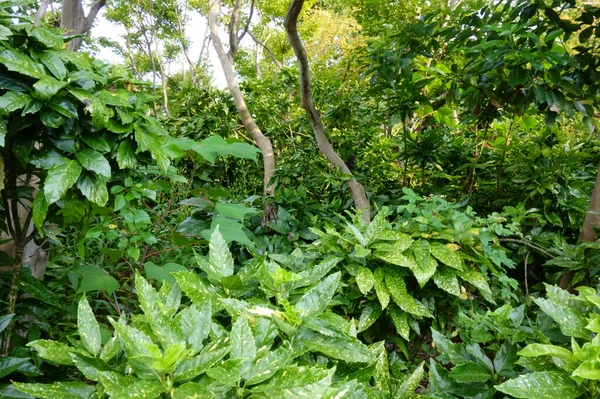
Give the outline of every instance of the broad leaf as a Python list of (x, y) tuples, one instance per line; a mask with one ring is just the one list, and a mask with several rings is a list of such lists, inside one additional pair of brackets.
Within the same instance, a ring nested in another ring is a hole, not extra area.
[(365, 295), (372, 289), (375, 283), (375, 279), (372, 271), (365, 267), (359, 266), (356, 277), (356, 281), (359, 288), (361, 292)]
[(567, 373), (559, 371), (550, 371), (548, 372), (536, 372), (524, 375), (495, 386), (498, 391), (511, 395), (517, 398), (530, 399), (552, 399), (556, 398), (565, 399), (574, 399), (585, 393), (584, 389), (571, 379)]
[(76, 156), (81, 165), (86, 169), (108, 178), (112, 177), (111, 176), (111, 168), (109, 163), (103, 155), (96, 151), (92, 149), (84, 149), (77, 152)]
[(105, 273), (106, 272), (97, 266), (85, 265), (74, 272), (82, 277), (77, 293), (80, 293), (99, 290), (104, 291), (110, 296), (115, 290), (119, 289), (119, 283), (115, 278)]
[(49, 205), (57, 201), (63, 197), (68, 189), (75, 183), (81, 174), (82, 168), (78, 161), (64, 158), (61, 161), (56, 163), (48, 172), (48, 174), (44, 183), (44, 192), (46, 200)]

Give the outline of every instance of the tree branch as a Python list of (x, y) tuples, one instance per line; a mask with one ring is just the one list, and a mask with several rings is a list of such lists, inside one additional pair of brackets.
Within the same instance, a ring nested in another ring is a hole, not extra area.
[(237, 36), (237, 29), (239, 21), (239, 15), (242, 3), (242, 0), (236, 0), (231, 16), (229, 26), (229, 44), (230, 48), (229, 50), (229, 54), (232, 60), (235, 56), (239, 44)]
[(556, 257), (556, 256), (545, 250), (529, 242), (523, 240), (507, 238), (502, 238), (498, 240), (500, 241), (498, 242), (511, 242), (516, 243), (527, 246), (535, 250), (552, 259)]
[(104, 7), (106, 0), (97, 0), (92, 6), (88, 14), (85, 18), (85, 23), (82, 29), (81, 34), (85, 33), (91, 29), (93, 25), (93, 23), (98, 13), (102, 7)]
[(251, 6), (249, 15), (248, 20), (245, 27), (240, 36), (238, 36), (237, 41), (239, 44), (243, 38), (248, 31), (252, 19), (254, 8), (254, 0), (251, 1)]
[(269, 53), (270, 57), (279, 69), (282, 69), (283, 67), (282, 63), (278, 61), (274, 54), (268, 46), (259, 40), (249, 31), (248, 30), (248, 35), (258, 44), (264, 48)]
[(353, 198), (355, 207), (357, 211), (362, 211), (362, 219), (369, 223), (370, 219), (369, 203), (363, 186), (354, 178), (352, 173), (346, 164), (336, 152), (326, 136), (325, 129), (319, 114), (314, 105), (311, 90), (310, 70), (306, 52), (299, 35), (297, 28), (297, 22), (298, 16), (304, 4), (304, 0), (292, 0), (284, 20), (284, 26), (287, 32), (289, 40), (293, 48), (298, 61), (301, 98), (302, 105), (306, 112), (313, 130), (317, 143), (319, 149), (329, 162), (338, 168), (342, 174), (352, 177), (347, 183)]
[(214, 0), (209, 13), (209, 25), (211, 34), (210, 36), (217, 54), (227, 82), (228, 88), (236, 106), (238, 113), (246, 131), (253, 137), (263, 156), (264, 167), (263, 187), (265, 196), (272, 196), (275, 190), (275, 186), (270, 184), (275, 168), (275, 157), (270, 139), (264, 135), (252, 117), (245, 102), (234, 73), (233, 64), (234, 59), (231, 50), (227, 55), (224, 50), (219, 34), (218, 23), (221, 6), (221, 0)]

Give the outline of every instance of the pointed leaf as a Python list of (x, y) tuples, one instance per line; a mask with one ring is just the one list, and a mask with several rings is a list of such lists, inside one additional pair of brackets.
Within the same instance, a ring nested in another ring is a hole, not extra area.
[(100, 327), (88, 302), (84, 294), (79, 301), (78, 310), (78, 322), (77, 320), (78, 329), (81, 341), (86, 350), (94, 356), (96, 356), (100, 353), (101, 345)]
[(59, 163), (58, 161), (48, 172), (44, 185), (44, 192), (46, 200), (49, 205), (57, 201), (63, 197), (68, 189), (75, 183), (81, 174), (82, 168), (80, 164), (75, 160), (71, 160), (66, 158), (62, 158)]
[(320, 314), (327, 308), (337, 289), (341, 276), (341, 272), (337, 272), (329, 276), (305, 293), (295, 305), (296, 309), (301, 317)]
[(560, 371), (550, 371), (546, 372), (536, 372), (524, 375), (495, 386), (498, 391), (511, 395), (517, 398), (532, 399), (550, 399), (554, 398), (567, 399), (574, 399), (580, 396), (584, 393), (583, 387), (578, 386), (576, 382), (571, 379), (567, 373)]
[(104, 156), (97, 151), (90, 149), (85, 149), (77, 152), (76, 156), (82, 166), (86, 169), (103, 176), (110, 178), (111, 176), (111, 168), (109, 163)]
[(387, 274), (385, 278), (386, 285), (395, 303), (404, 311), (417, 316), (434, 317), (422, 303), (418, 301), (407, 292), (406, 285), (403, 278), (389, 274)]
[(361, 292), (365, 295), (372, 289), (375, 283), (375, 279), (373, 274), (371, 270), (365, 267), (359, 266), (358, 271), (356, 277), (356, 281), (359, 288)]

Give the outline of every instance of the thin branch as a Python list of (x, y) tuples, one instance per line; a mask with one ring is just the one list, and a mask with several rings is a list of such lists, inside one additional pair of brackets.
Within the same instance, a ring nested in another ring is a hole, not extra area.
[(314, 105), (311, 90), (310, 70), (306, 52), (299, 35), (297, 28), (297, 22), (299, 14), (303, 7), (304, 0), (292, 0), (284, 20), (284, 26), (287, 32), (288, 37), (298, 61), (301, 98), (302, 105), (306, 112), (314, 133), (318, 147), (323, 155), (329, 160), (329, 162), (339, 169), (341, 173), (350, 177), (347, 184), (352, 195), (355, 207), (357, 211), (362, 211), (362, 218), (367, 224), (370, 220), (369, 202), (363, 187), (354, 177), (352, 173), (346, 164), (336, 152), (326, 136), (325, 129), (319, 114)]
[(525, 290), (526, 296), (529, 296), (528, 277), (528, 261), (530, 253), (530, 251), (527, 251), (524, 261), (524, 276)]
[(282, 69), (283, 67), (282, 63), (278, 61), (274, 54), (268, 46), (259, 40), (249, 31), (248, 30), (248, 35), (258, 44), (264, 48), (269, 54), (272, 60), (276, 65), (279, 69)]
[(93, 23), (97, 15), (101, 8), (105, 5), (106, 1), (107, 0), (97, 0), (92, 6), (88, 14), (85, 18), (85, 23), (82, 29), (81, 34), (85, 33), (91, 29), (93, 25)]
[(243, 38), (248, 31), (252, 18), (254, 10), (254, 0), (251, 1), (251, 6), (249, 15), (248, 20), (245, 27), (240, 36), (238, 36), (237, 41), (239, 44)]
[(556, 257), (556, 256), (545, 250), (529, 242), (517, 239), (506, 238), (502, 238), (498, 240), (501, 242), (512, 242), (524, 245), (529, 247), (535, 250), (552, 259)]
[(231, 16), (229, 26), (229, 44), (230, 48), (229, 51), (229, 55), (231, 58), (233, 60), (237, 51), (239, 43), (237, 39), (237, 29), (239, 21), (239, 15), (242, 3), (242, 0), (236, 0)]

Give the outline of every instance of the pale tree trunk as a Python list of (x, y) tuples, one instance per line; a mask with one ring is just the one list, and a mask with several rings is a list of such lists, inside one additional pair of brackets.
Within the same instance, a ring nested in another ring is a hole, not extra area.
[(290, 42), (293, 48), (297, 58), (299, 67), (300, 83), (302, 105), (306, 112), (310, 122), (320, 151), (328, 160), (328, 161), (339, 169), (341, 173), (350, 177), (347, 183), (352, 196), (356, 210), (361, 213), (362, 219), (369, 224), (370, 221), (370, 211), (369, 202), (365, 191), (362, 185), (354, 178), (352, 173), (346, 164), (336, 152), (326, 136), (325, 129), (319, 114), (314, 105), (311, 92), (311, 86), (310, 73), (307, 55), (298, 33), (297, 28), (297, 22), (298, 16), (304, 4), (304, 0), (292, 0), (285, 17), (284, 24)]
[(51, 0), (42, 0), (40, 3), (38, 10), (36, 14), (36, 24), (39, 24), (47, 13), (47, 10)]
[[(97, 15), (100, 10), (105, 4), (107, 0), (96, 0), (93, 4), (87, 16), (85, 15), (81, 0), (63, 0), (62, 5), (61, 26), (65, 31), (67, 35), (74, 35), (83, 34), (90, 30)], [(67, 48), (72, 51), (78, 51), (82, 42), (81, 38), (74, 38), (68, 43)]]
[[(595, 242), (598, 238), (595, 229), (600, 227), (600, 166), (599, 168), (587, 211), (581, 230), (580, 239), (585, 242)], [(575, 274), (574, 271), (570, 271), (563, 276), (559, 284), (561, 288), (565, 289), (569, 288)]]
[(234, 63), (235, 51), (238, 46), (237, 25), (241, 4), (241, 0), (237, 0), (232, 15), (229, 29), (230, 49), (227, 54), (224, 50), (219, 35), (218, 27), (219, 15), (221, 7), (221, 0), (215, 0), (212, 5), (209, 14), (209, 23), (211, 34), (211, 39), (220, 61), (227, 83), (229, 89), (243, 124), (247, 132), (253, 137), (263, 156), (264, 166), (264, 170), (263, 189), (265, 196), (273, 196), (276, 187), (270, 183), (272, 177), (275, 169), (275, 159), (271, 142), (269, 138), (264, 135), (252, 117), (245, 102), (234, 73)]

